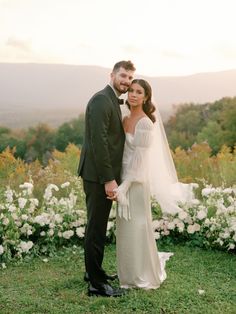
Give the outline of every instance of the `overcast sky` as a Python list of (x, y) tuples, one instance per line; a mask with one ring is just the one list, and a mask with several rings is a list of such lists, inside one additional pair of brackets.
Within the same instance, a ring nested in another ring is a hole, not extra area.
[(136, 65), (137, 73), (152, 76), (166, 76), (183, 75), (231, 69), (236, 69), (236, 0), (115, 0), (0, 0), (0, 62), (26, 62), (72, 64), (81, 65), (96, 65), (111, 68), (116, 61), (131, 59)]

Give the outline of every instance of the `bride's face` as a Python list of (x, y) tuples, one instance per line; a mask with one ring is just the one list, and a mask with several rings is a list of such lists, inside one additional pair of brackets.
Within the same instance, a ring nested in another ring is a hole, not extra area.
[(144, 102), (146, 99), (144, 88), (137, 83), (133, 83), (130, 87), (128, 91), (128, 101), (131, 107), (133, 107), (142, 106)]

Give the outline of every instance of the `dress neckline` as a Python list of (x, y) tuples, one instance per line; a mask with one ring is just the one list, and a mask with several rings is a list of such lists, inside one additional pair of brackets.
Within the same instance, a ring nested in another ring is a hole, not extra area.
[(142, 117), (136, 122), (136, 124), (134, 129), (134, 133), (129, 132), (125, 132), (125, 134), (129, 134), (133, 137), (134, 137), (136, 130), (136, 128), (138, 124), (142, 119), (147, 118), (148, 118), (146, 115)]

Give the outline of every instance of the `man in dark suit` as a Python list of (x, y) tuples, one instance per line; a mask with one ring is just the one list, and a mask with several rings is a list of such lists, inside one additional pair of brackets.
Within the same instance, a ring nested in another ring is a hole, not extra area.
[(102, 266), (106, 236), (107, 223), (112, 204), (112, 199), (114, 195), (114, 191), (120, 183), (120, 176), (125, 136), (122, 123), (121, 111), (118, 98), (121, 94), (126, 93), (132, 81), (135, 68), (131, 61), (120, 61), (114, 65), (111, 75), (110, 83), (102, 90), (96, 93), (90, 100), (87, 106), (85, 120), (85, 132), (84, 143), (82, 148), (78, 173), (83, 179), (84, 190), (86, 195), (87, 217), (87, 223), (84, 246), (85, 250), (85, 265), (86, 269), (85, 280), (90, 282), (88, 289), (88, 295), (119, 296), (123, 294), (122, 290), (113, 288), (107, 281), (115, 278), (105, 273)]

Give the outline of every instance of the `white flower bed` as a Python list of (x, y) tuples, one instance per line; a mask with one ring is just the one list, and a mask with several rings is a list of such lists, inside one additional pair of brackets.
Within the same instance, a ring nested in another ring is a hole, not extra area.
[[(78, 207), (78, 196), (81, 196), (81, 190), (72, 188), (70, 182), (66, 182), (57, 187), (55, 184), (49, 184), (45, 190), (42, 201), (33, 197), (33, 193), (34, 187), (32, 183), (26, 182), (20, 186), (20, 192), (16, 192), (8, 187), (0, 197), (0, 262), (2, 265), (13, 258), (23, 258), (27, 256), (32, 256), (40, 254), (50, 255), (54, 254), (60, 246), (69, 244), (78, 245), (84, 236), (86, 221), (86, 209)], [(202, 191), (202, 200), (194, 199), (190, 203), (182, 204), (183, 211), (174, 216), (168, 215), (162, 215), (157, 203), (153, 202), (152, 205), (155, 212), (159, 212), (159, 219), (152, 222), (156, 240), (167, 237), (177, 241), (183, 240), (199, 246), (221, 248), (227, 250), (235, 250), (236, 244), (236, 188), (230, 188), (225, 189), (221, 187), (214, 188), (210, 186), (206, 186)], [(115, 210), (112, 210), (108, 224), (107, 231), (107, 236), (114, 240), (115, 230)], [(64, 192), (65, 197), (59, 197), (60, 192)]]
[[(39, 199), (33, 198), (33, 184), (27, 182), (19, 186), (21, 191), (18, 193), (8, 187), (1, 197), (0, 210), (0, 262), (7, 261), (13, 258), (22, 258), (28, 255), (46, 254), (49, 255), (54, 253), (59, 246), (68, 244), (66, 242), (71, 241), (78, 244), (80, 239), (84, 237), (86, 221), (86, 213), (84, 209), (78, 208), (77, 199), (79, 192), (70, 187), (70, 182), (65, 182), (59, 187), (54, 184), (48, 185), (44, 192), (42, 204)], [(56, 197), (55, 193), (62, 191), (62, 189), (67, 189), (66, 193), (67, 197)]]
[[(235, 250), (236, 244), (236, 188), (229, 188), (206, 186), (201, 192), (202, 196), (202, 200), (195, 199), (188, 203), (180, 205), (183, 211), (174, 216), (168, 215), (164, 215), (159, 219), (153, 221), (153, 227), (155, 234), (155, 238), (158, 239), (168, 236), (177, 239), (192, 242), (192, 244), (204, 247), (214, 247), (229, 250)], [(157, 204), (153, 203), (154, 208)]]

